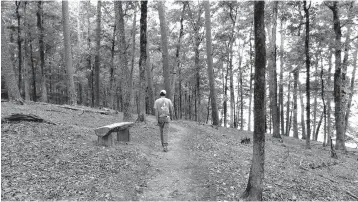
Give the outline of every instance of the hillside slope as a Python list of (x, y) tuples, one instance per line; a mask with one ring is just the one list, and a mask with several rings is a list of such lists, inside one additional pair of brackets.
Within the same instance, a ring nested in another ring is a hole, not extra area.
[[(247, 182), (252, 153), (252, 133), (223, 128), (215, 129), (209, 126), (181, 120), (172, 122), (169, 139), (169, 153), (162, 152), (157, 127), (153, 117), (149, 116), (147, 123), (137, 123), (131, 130), (131, 142), (127, 144), (120, 143), (112, 147), (98, 146), (93, 128), (122, 121), (121, 113), (108, 115), (70, 110), (51, 105), (32, 103), (17, 105), (10, 103), (1, 103), (1, 117), (14, 113), (33, 113), (58, 125), (31, 122), (1, 123), (1, 200), (8, 200), (238, 200)], [(266, 142), (266, 151), (264, 200), (358, 200), (358, 160), (358, 154), (355, 149), (347, 154), (338, 153), (339, 160), (330, 159), (328, 148), (322, 148), (321, 144), (314, 142), (311, 150), (304, 150), (304, 141), (286, 137), (282, 143), (267, 135)], [(245, 137), (251, 138), (251, 144), (241, 144), (240, 140)]]

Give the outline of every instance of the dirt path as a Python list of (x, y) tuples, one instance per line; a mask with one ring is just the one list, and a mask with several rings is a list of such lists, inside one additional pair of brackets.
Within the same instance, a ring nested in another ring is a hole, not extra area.
[(195, 193), (193, 193), (191, 175), (192, 170), (190, 168), (190, 157), (183, 147), (183, 141), (190, 131), (172, 122), (170, 126), (178, 131), (169, 133), (169, 141), (168, 152), (164, 152), (157, 148), (151, 152), (151, 160), (154, 166), (156, 173), (153, 178), (148, 181), (147, 186), (143, 191), (144, 191), (139, 200), (149, 200), (153, 201), (164, 200), (166, 201), (171, 200), (195, 200)]

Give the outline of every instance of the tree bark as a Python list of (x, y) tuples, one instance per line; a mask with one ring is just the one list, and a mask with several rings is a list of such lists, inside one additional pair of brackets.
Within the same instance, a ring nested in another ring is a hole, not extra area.
[(76, 105), (77, 103), (75, 88), (73, 74), (74, 76), (74, 69), (72, 63), (71, 43), (69, 27), (69, 18), (68, 5), (68, 1), (63, 1), (62, 4), (63, 24), (64, 45), (65, 49), (65, 58), (67, 70), (67, 75), (68, 79), (67, 83), (69, 99), (71, 105)]
[(212, 48), (211, 29), (210, 8), (210, 2), (208, 1), (204, 1), (205, 13), (205, 17), (206, 37), (207, 59), (208, 71), (209, 83), (210, 87), (210, 91), (212, 115), (212, 125), (218, 126), (219, 124), (219, 119), (217, 106), (217, 102), (215, 86), (214, 73), (213, 67)]
[(310, 40), (309, 31), (310, 31), (309, 27), (310, 23), (309, 16), (309, 11), (311, 4), (307, 7), (307, 2), (305, 1), (303, 1), (304, 5), (304, 9), (306, 22), (305, 23), (306, 28), (305, 43), (305, 52), (306, 60), (305, 58), (306, 68), (306, 112), (307, 120), (306, 118), (307, 126), (307, 131), (306, 144), (306, 148), (309, 149), (311, 148), (310, 143), (310, 133), (311, 135), (310, 126), (310, 80), (310, 65), (309, 46), (309, 38)]
[(323, 120), (324, 112), (322, 112), (320, 119), (317, 125), (317, 127), (315, 131), (315, 134), (313, 134), (315, 138), (316, 136), (317, 138), (314, 140), (317, 141), (319, 132), (322, 121)]
[(101, 1), (98, 1), (97, 4), (97, 10), (96, 29), (96, 51), (94, 67), (94, 80), (95, 86), (94, 85), (95, 102), (95, 107), (99, 107), (100, 105), (100, 59), (101, 33), (101, 18), (102, 14), (101, 9)]
[(90, 20), (90, 9), (91, 5), (90, 1), (88, 1), (86, 2), (87, 12), (87, 51), (88, 51), (87, 58), (87, 65), (88, 65), (87, 69), (89, 70), (89, 74), (87, 75), (88, 85), (88, 90), (87, 95), (88, 101), (87, 101), (90, 106), (94, 107), (94, 93), (93, 84), (93, 80), (92, 71), (93, 73), (91, 58), (91, 47), (90, 28), (91, 27)]
[(324, 132), (323, 147), (327, 146), (326, 145), (327, 131), (326, 122), (327, 124), (327, 109), (325, 101), (325, 95), (324, 97), (325, 92), (324, 87), (324, 82), (323, 78), (324, 68), (322, 60), (323, 60), (321, 57), (321, 71), (320, 75), (321, 81), (321, 97), (323, 105), (323, 110), (324, 126)]
[[(306, 133), (305, 123), (304, 116), (304, 103), (302, 90), (303, 91), (300, 87), (299, 94), (300, 98), (301, 112), (301, 119), (302, 135), (302, 139), (306, 139), (307, 138)], [(298, 80), (298, 85), (301, 86), (300, 82)]]
[[(31, 64), (32, 76), (33, 80), (32, 78), (33, 92), (33, 101), (36, 102), (37, 100), (36, 82), (36, 72), (34, 64), (33, 49), (32, 45), (32, 41), (30, 41), (30, 58)], [(29, 38), (31, 38), (31, 34), (29, 34)]]
[(25, 99), (26, 101), (30, 101), (31, 97), (30, 96), (30, 71), (29, 62), (30, 64), (29, 57), (28, 52), (29, 52), (28, 48), (29, 36), (29, 29), (27, 12), (27, 3), (29, 3), (25, 1), (24, 4), (24, 26), (23, 24), (25, 34), (24, 45), (24, 59), (23, 63), (24, 79), (24, 85)]
[(241, 102), (240, 107), (240, 130), (243, 131), (244, 124), (244, 120), (243, 116), (244, 112), (243, 113), (244, 107), (244, 102), (243, 93), (244, 95), (243, 88), (243, 68), (241, 64), (242, 64), (242, 53), (239, 58), (239, 74), (240, 74), (239, 78), (240, 88), (239, 87), (240, 93), (240, 104)]
[(154, 107), (154, 103), (155, 99), (154, 98), (153, 83), (153, 79), (151, 65), (149, 51), (149, 45), (147, 40), (146, 52), (147, 52), (146, 70), (147, 76), (146, 74), (147, 82), (147, 93), (148, 95), (150, 114), (155, 115)]
[[(183, 7), (180, 20), (180, 28), (178, 42), (176, 48), (176, 56), (175, 54), (176, 62), (176, 66), (173, 67), (173, 75), (172, 82), (171, 86), (172, 86), (171, 92), (175, 92), (175, 89), (177, 77), (177, 72), (180, 71), (180, 57), (181, 41), (184, 34), (184, 29), (183, 22), (185, 13), (185, 9), (187, 5), (187, 3), (183, 3)], [(200, 98), (199, 89), (197, 89), (196, 95), (196, 99), (200, 106)], [(198, 113), (196, 110), (195, 114), (196, 118), (196, 121), (198, 121)], [(174, 98), (174, 93), (172, 93), (173, 100)], [(200, 78), (199, 76), (199, 80), (200, 82)], [(176, 118), (178, 117), (176, 116), (175, 116)], [(177, 105), (176, 103), (175, 105)], [(199, 75), (200, 77), (200, 74)], [(200, 83), (199, 84), (200, 86)]]
[(140, 49), (139, 70), (139, 98), (138, 96), (139, 107), (138, 120), (144, 122), (142, 121), (146, 121), (145, 112), (146, 114), (145, 107), (145, 91), (146, 87), (145, 80), (145, 73), (147, 58), (147, 7), (148, 1), (141, 1), (140, 4), (141, 13), (140, 20)]
[(39, 31), (39, 47), (40, 57), (41, 77), (41, 101), (44, 102), (48, 102), (47, 93), (46, 81), (45, 66), (45, 58), (44, 41), (44, 37), (43, 18), (43, 8), (42, 1), (38, 1), (37, 21), (37, 27)]
[(245, 192), (240, 196), (246, 200), (253, 200), (258, 201), (262, 199), (264, 172), (265, 148), (265, 79), (266, 54), (265, 45), (264, 10), (265, 2), (263, 1), (255, 1), (254, 4), (254, 14), (255, 36), (255, 73), (254, 96), (254, 117), (255, 121), (254, 125), (253, 142), (253, 154), (249, 177), (247, 186)]
[(350, 92), (348, 100), (347, 108), (345, 116), (345, 133), (347, 132), (348, 122), (349, 124), (350, 109), (352, 104), (352, 100), (354, 92), (354, 86), (356, 73), (357, 65), (357, 59), (358, 53), (356, 48), (354, 55), (353, 66), (353, 71), (351, 81), (350, 88)]
[(346, 38), (344, 46), (344, 54), (342, 66), (342, 74), (344, 82), (346, 79), (347, 70), (348, 64), (349, 46), (351, 41), (350, 37), (352, 24), (354, 24), (354, 22), (352, 20), (353, 16), (354, 18), (354, 13), (352, 12), (353, 8), (354, 2), (350, 2), (350, 6), (348, 10), (347, 28), (346, 37), (344, 38)]
[(161, 34), (162, 57), (163, 68), (164, 86), (164, 87), (167, 93), (166, 95), (168, 98), (172, 98), (171, 86), (170, 81), (170, 77), (169, 58), (168, 45), (167, 28), (166, 15), (165, 17), (164, 4), (166, 2), (158, 1), (158, 8), (160, 24)]
[[(9, 42), (7, 39), (5, 30), (6, 24), (4, 19), (3, 12), (1, 12), (2, 17), (1, 18), (2, 22), (1, 29), (1, 67), (2, 73), (4, 76), (6, 86), (8, 91), (9, 99), (12, 100), (18, 100), (22, 101), (18, 85), (18, 83), (16, 83), (16, 79), (14, 70), (12, 67), (11, 62), (9, 58), (9, 48), (8, 46)], [(2, 11), (5, 7), (4, 2), (2, 1), (1, 3)]]
[[(132, 44), (131, 53), (131, 64), (130, 75), (131, 81), (133, 77), (134, 65), (135, 56), (136, 46), (136, 21), (137, 11), (137, 7), (135, 6), (134, 10), (132, 26), (132, 32), (131, 30), (132, 36), (132, 42), (131, 46)], [(130, 89), (131, 91), (133, 90), (131, 89)]]
[(131, 101), (130, 103), (131, 96), (132, 84), (130, 76), (130, 71), (128, 67), (128, 61), (126, 47), (127, 49), (125, 37), (124, 14), (122, 6), (122, 1), (115, 1), (116, 21), (118, 27), (117, 32), (118, 30), (119, 44), (119, 56), (121, 63), (122, 72), (121, 76), (122, 76), (121, 80), (123, 81), (121, 87), (122, 91), (123, 113), (123, 121), (128, 121), (132, 119), (132, 116), (130, 112), (131, 106)]
[[(235, 94), (234, 90), (233, 69), (233, 47), (235, 39), (235, 28), (237, 24), (239, 18), (237, 12), (237, 8), (235, 14), (235, 19), (232, 14), (233, 9), (230, 5), (230, 16), (233, 24), (232, 29), (232, 31), (230, 37), (229, 51), (230, 71), (230, 118), (230, 127), (232, 128), (236, 127), (235, 112)], [(239, 81), (241, 84), (242, 80), (241, 67), (239, 64)], [(241, 123), (241, 130), (243, 130), (243, 123)], [(242, 90), (242, 86), (240, 87), (241, 89), (239, 90)], [(243, 106), (243, 103), (241, 103), (241, 106)]]
[(270, 80), (269, 84), (270, 100), (270, 107), (272, 111), (273, 133), (273, 137), (277, 138), (281, 138), (280, 133), (279, 126), (280, 128), (279, 119), (279, 110), (277, 104), (277, 82), (276, 61), (276, 38), (277, 16), (277, 9), (278, 1), (274, 1), (276, 2), (273, 2), (273, 18), (272, 35), (272, 39), (270, 43), (271, 44), (269, 57), (269, 61), (268, 68), (270, 68)]
[(288, 136), (289, 136), (290, 132), (290, 112), (291, 96), (291, 83), (290, 74), (289, 76), (288, 89), (287, 94), (288, 92), (287, 98), (288, 96), (286, 107), (286, 131), (285, 135)]
[[(280, 77), (279, 84), (279, 110), (280, 110), (279, 114), (280, 118), (280, 122), (281, 134), (285, 134), (284, 123), (284, 106), (283, 101), (284, 103), (283, 92), (283, 71), (284, 63), (283, 59), (284, 53), (284, 45), (285, 35), (283, 27), (283, 20), (281, 20), (281, 30), (280, 55), (280, 72), (279, 79)], [(298, 75), (298, 72), (297, 73)]]
[[(332, 136), (331, 127), (331, 98), (332, 94), (330, 94), (327, 99), (327, 130), (328, 142), (328, 146), (332, 143), (331, 140)], [(327, 86), (330, 92), (331, 92), (331, 76), (332, 62), (332, 58), (333, 54), (330, 50), (328, 65), (329, 64), (328, 74), (327, 83), (328, 84)]]
[(250, 34), (250, 63), (249, 62), (250, 66), (250, 90), (249, 105), (249, 109), (248, 126), (248, 131), (251, 131), (251, 114), (252, 98), (253, 90), (252, 85), (252, 81), (254, 77), (254, 75), (252, 69), (253, 65), (251, 64), (253, 64), (252, 59), (252, 44), (251, 39), (253, 28), (253, 22), (252, 24)]
[(297, 90), (298, 84), (298, 82), (299, 72), (297, 68), (293, 73), (294, 75), (294, 82), (293, 99), (293, 137), (298, 139), (298, 128), (297, 115), (298, 117), (297, 108), (297, 94), (298, 88)]
[(339, 14), (338, 1), (333, 2), (333, 6), (329, 6), (333, 13), (333, 17), (334, 31), (336, 36), (335, 39), (335, 62), (334, 85), (334, 95), (335, 109), (336, 137), (337, 135), (336, 142), (336, 146), (335, 146), (337, 150), (346, 150), (345, 143), (344, 128), (345, 130), (344, 103), (344, 98), (345, 94), (344, 85), (344, 71), (342, 71), (341, 56), (341, 28)]
[[(195, 93), (196, 91), (195, 98), (195, 121), (199, 121), (197, 113), (198, 113), (198, 109), (200, 105), (201, 101), (200, 84), (200, 78), (201, 80), (200, 73), (201, 69), (200, 62), (200, 51), (199, 47), (201, 43), (202, 39), (202, 37), (199, 32), (200, 31), (202, 10), (199, 6), (197, 13), (197, 18), (195, 19), (192, 11), (188, 3), (183, 3), (187, 5), (188, 5), (188, 14), (191, 20), (191, 24), (194, 34), (194, 51), (195, 57), (194, 55), (195, 77)], [(183, 15), (184, 13), (184, 8), (182, 13)]]
[[(311, 136), (313, 140), (317, 141), (317, 137), (315, 136), (316, 132), (317, 124), (317, 100), (318, 96), (317, 93), (318, 95), (317, 89), (314, 89), (314, 96), (313, 113), (313, 121), (312, 132)], [(316, 59), (317, 57), (316, 62), (317, 60), (315, 67), (315, 74), (314, 72), (315, 77), (315, 81), (318, 81), (317, 71), (318, 61), (318, 51), (316, 54)]]
[(21, 30), (22, 29), (21, 22), (21, 16), (19, 11), (21, 3), (21, 1), (15, 1), (16, 8), (16, 12), (17, 24), (18, 25), (17, 30), (18, 35), (17, 35), (18, 53), (18, 86), (20, 94), (21, 97), (22, 87), (22, 62), (23, 64), (22, 58), (23, 60), (22, 51), (22, 47)]
[(115, 51), (116, 39), (115, 41), (116, 35), (116, 31), (117, 27), (115, 22), (113, 29), (112, 43), (111, 50), (111, 60), (110, 77), (110, 90), (109, 88), (110, 94), (110, 108), (115, 109), (115, 93), (116, 86), (115, 84), (116, 68), (114, 64), (114, 59)]
[(228, 92), (227, 94), (228, 88), (228, 84), (227, 86), (228, 80), (229, 68), (229, 64), (227, 64), (226, 73), (224, 79), (224, 93), (223, 108), (224, 118), (223, 116), (224, 122), (224, 127), (228, 126), (227, 125), (227, 112), (228, 104), (227, 106), (228, 96)]

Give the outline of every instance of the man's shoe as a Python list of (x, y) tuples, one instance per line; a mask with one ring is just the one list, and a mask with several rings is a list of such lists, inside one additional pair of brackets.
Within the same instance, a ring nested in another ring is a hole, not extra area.
[(166, 147), (165, 145), (163, 151), (166, 152), (168, 151), (167, 145)]

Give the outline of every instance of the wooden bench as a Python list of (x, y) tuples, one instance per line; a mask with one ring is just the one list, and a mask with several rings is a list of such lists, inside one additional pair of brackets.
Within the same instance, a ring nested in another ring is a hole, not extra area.
[(135, 124), (132, 122), (122, 122), (120, 123), (116, 123), (97, 128), (95, 129), (95, 133), (98, 137), (98, 141), (99, 145), (110, 146), (114, 145), (113, 134), (117, 132), (117, 141), (121, 141), (128, 142), (130, 141), (130, 135), (129, 128), (133, 126)]

